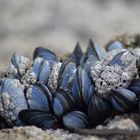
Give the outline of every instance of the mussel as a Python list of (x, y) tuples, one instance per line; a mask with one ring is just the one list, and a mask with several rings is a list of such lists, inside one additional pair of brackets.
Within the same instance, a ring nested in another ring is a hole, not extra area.
[(60, 118), (61, 117), (70, 111), (74, 109), (75, 105), (75, 101), (73, 97), (70, 93), (68, 93), (63, 90), (60, 90), (56, 92), (53, 102), (53, 110), (55, 115)]
[(113, 41), (110, 43), (109, 44), (107, 47), (107, 51), (117, 50), (121, 49), (119, 50), (126, 48), (124, 46), (120, 41), (116, 40), (117, 41)]
[(59, 88), (64, 90), (67, 91), (72, 87), (72, 85), (76, 71), (76, 64), (70, 59), (68, 59), (62, 63), (59, 73), (58, 82), (58, 86)]
[(90, 74), (91, 67), (93, 67), (97, 61), (102, 61), (104, 58), (106, 54), (106, 53), (105, 49), (102, 48), (93, 43), (93, 42), (90, 38), (89, 43), (85, 56), (85, 58), (83, 68), (88, 72), (86, 73)]
[(34, 125), (43, 129), (51, 129), (62, 128), (70, 130), (80, 128), (92, 128), (99, 124), (102, 124), (108, 117), (112, 117), (117, 114), (136, 112), (140, 111), (140, 97), (139, 60), (139, 53), (133, 50), (128, 50), (123, 47), (125, 47), (120, 41), (114, 41), (108, 46), (107, 51), (104, 49), (98, 46), (91, 40), (89, 40), (89, 44), (85, 54), (83, 53), (80, 45), (78, 42), (72, 54), (65, 59), (60, 60), (53, 52), (45, 48), (41, 47), (36, 48), (33, 54), (33, 62), (29, 61), (29, 59), (17, 54), (12, 55), (11, 63), (6, 76), (0, 79), (0, 129), (24, 125)]
[(130, 90), (134, 92), (137, 96), (138, 98), (140, 94), (140, 79), (134, 79), (136, 80), (132, 80), (128, 88)]
[(111, 102), (113, 106), (113, 108), (117, 111), (121, 113), (125, 113), (136, 110), (137, 106), (137, 103), (138, 101), (136, 97), (135, 93), (127, 89), (123, 88), (120, 88), (112, 90), (111, 97)]
[(31, 65), (31, 63), (29, 59), (25, 57), (18, 54), (14, 53), (11, 58), (11, 63), (8, 70), (12, 77), (16, 76), (14, 77), (19, 78), (23, 76), (30, 67)]
[(15, 125), (22, 125), (22, 123), (18, 118), (18, 114), (21, 110), (26, 109), (27, 109), (27, 105), (26, 101), (22, 87), (22, 86), (19, 81), (18, 79), (8, 79), (10, 78), (6, 79), (2, 82), (0, 94), (0, 116), (6, 121), (8, 126), (11, 127)]
[(68, 129), (83, 128), (88, 128), (89, 124), (88, 122), (88, 118), (86, 114), (82, 112), (78, 111), (73, 111), (63, 117), (63, 121), (64, 127)]
[(107, 118), (108, 117), (112, 115), (112, 108), (110, 103), (108, 102), (110, 101), (107, 101), (103, 99), (102, 99), (99, 97), (94, 93), (94, 94), (90, 99), (90, 101), (88, 105), (88, 113), (90, 125), (90, 127), (93, 127), (97, 125), (98, 124), (100, 124), (104, 122)]
[(51, 129), (49, 128), (53, 129), (57, 128), (59, 125), (55, 117), (51, 114), (45, 111), (37, 110), (22, 110), (19, 114), (19, 119), (21, 120), (26, 124), (30, 125), (34, 125), (40, 128), (45, 129)]
[(79, 43), (79, 41), (76, 45), (76, 46), (71, 56), (70, 56), (75, 63), (77, 67), (82, 65), (83, 64), (84, 56), (83, 51), (82, 53), (81, 47)]
[(28, 108), (31, 109), (43, 110), (44, 111), (51, 112), (52, 106), (52, 95), (49, 90), (45, 85), (41, 84), (38, 83), (38, 84), (33, 85), (27, 89), (27, 91), (25, 93), (26, 101), (27, 99)]

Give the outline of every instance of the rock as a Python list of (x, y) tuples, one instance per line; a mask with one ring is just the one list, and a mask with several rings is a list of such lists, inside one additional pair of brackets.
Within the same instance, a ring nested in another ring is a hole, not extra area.
[(106, 126), (100, 125), (97, 126), (96, 129), (118, 129), (129, 130), (133, 131), (131, 130), (138, 130), (139, 128), (139, 127), (135, 122), (135, 121), (128, 117), (125, 118), (125, 116), (115, 116), (115, 118), (110, 120), (109, 119)]
[(82, 136), (78, 134), (69, 133), (68, 131), (65, 131), (61, 129), (53, 130), (45, 130), (47, 131), (42, 130), (39, 128), (33, 126), (27, 127), (15, 127), (12, 129), (4, 129), (0, 131), (0, 140), (105, 140), (107, 139), (97, 137), (95, 136)]
[(106, 127), (108, 128), (106, 129), (118, 129), (131, 130), (138, 130), (138, 127), (136, 123), (135, 122), (128, 118), (129, 119), (122, 119), (117, 121), (113, 121), (109, 123)]

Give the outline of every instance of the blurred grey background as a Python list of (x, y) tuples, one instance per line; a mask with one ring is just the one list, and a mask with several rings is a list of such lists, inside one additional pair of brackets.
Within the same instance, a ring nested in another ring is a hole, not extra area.
[(127, 33), (131, 34), (140, 32), (140, 0), (39, 0), (0, 0), (0, 66), (4, 66), (9, 63), (10, 55), (15, 52), (31, 57), (33, 51), (35, 47), (40, 46), (44, 46), (51, 49), (55, 52), (60, 56), (65, 53), (72, 51), (77, 41), (80, 41), (83, 48), (85, 49), (87, 45), (88, 39), (91, 38), (97, 43), (102, 46), (108, 41), (114, 37), (120, 34)]

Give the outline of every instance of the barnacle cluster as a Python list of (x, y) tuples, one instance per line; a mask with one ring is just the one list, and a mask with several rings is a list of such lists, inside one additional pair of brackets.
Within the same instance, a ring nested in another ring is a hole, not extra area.
[(107, 118), (116, 114), (138, 112), (140, 108), (139, 109), (140, 100), (139, 102), (140, 88), (139, 69), (140, 67), (139, 62), (140, 52), (135, 49), (126, 49), (124, 44), (119, 41), (113, 41), (104, 49), (95, 45), (90, 39), (87, 51), (83, 53), (79, 44), (77, 44), (72, 54), (71, 54), (64, 59), (59, 59), (56, 54), (46, 48), (40, 47), (36, 48), (33, 54), (33, 61), (31, 61), (27, 58), (18, 54), (12, 54), (10, 65), (5, 72), (0, 73), (0, 124), (0, 128), (5, 128), (24, 125), (34, 125), (43, 129), (56, 128), (74, 129), (75, 128), (90, 128), (94, 127), (98, 124), (103, 123)]

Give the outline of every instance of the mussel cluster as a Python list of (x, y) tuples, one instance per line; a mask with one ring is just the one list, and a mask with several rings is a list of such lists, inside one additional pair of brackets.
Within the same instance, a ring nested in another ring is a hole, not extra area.
[(138, 112), (140, 107), (140, 82), (139, 75), (140, 65), (139, 61), (140, 53), (139, 49), (126, 49), (124, 44), (118, 41), (114, 41), (108, 45), (107, 49), (104, 49), (96, 45), (90, 39), (86, 53), (83, 53), (79, 44), (77, 44), (72, 54), (68, 55), (65, 59), (59, 59), (56, 54), (46, 48), (40, 47), (36, 48), (33, 54), (33, 59), (32, 63), (28, 58), (14, 53), (11, 58), (11, 63), (7, 70), (0, 79), (0, 129), (16, 126), (27, 125), (34, 125), (43, 129), (50, 129), (63, 128), (67, 129), (82, 128), (92, 128), (99, 124), (103, 123), (107, 118), (118, 114), (125, 113)]

